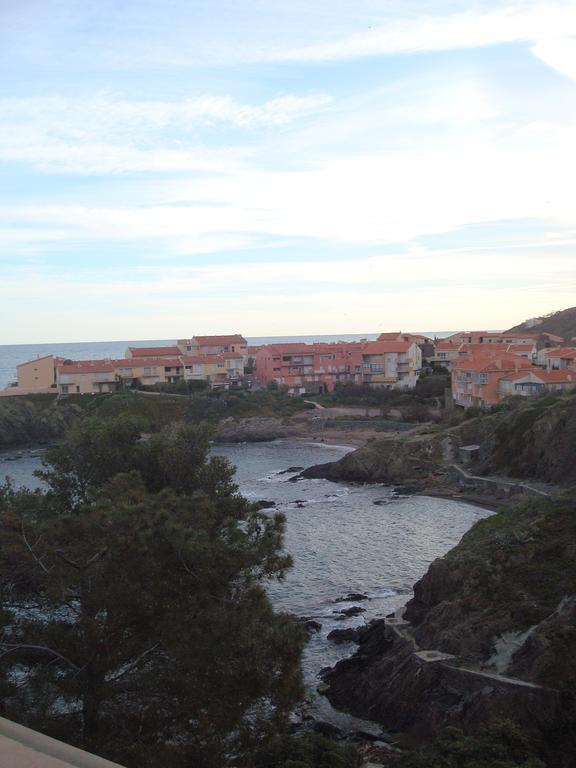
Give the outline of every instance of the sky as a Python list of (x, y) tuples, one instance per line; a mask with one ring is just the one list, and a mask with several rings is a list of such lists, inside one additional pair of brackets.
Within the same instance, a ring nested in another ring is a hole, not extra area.
[(250, 336), (506, 328), (526, 318), (576, 305), (576, 0), (465, 0), (109, 0), (0, 0), (0, 344), (117, 339), (179, 338), (197, 334), (240, 332)]

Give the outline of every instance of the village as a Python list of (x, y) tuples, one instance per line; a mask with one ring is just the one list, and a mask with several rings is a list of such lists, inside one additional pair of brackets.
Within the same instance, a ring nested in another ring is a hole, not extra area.
[(58, 395), (111, 393), (133, 389), (163, 389), (182, 382), (201, 388), (277, 388), (291, 395), (328, 394), (343, 384), (364, 385), (372, 388), (413, 389), (421, 376), (437, 373), (450, 374), (452, 405), (487, 409), (510, 396), (533, 397), (546, 391), (561, 392), (576, 389), (576, 346), (565, 346), (572, 341), (550, 333), (542, 333), (536, 328), (528, 333), (476, 331), (459, 332), (442, 339), (401, 332), (383, 332), (374, 342), (364, 339), (354, 342), (282, 343), (251, 347), (242, 334), (201, 336), (178, 340), (171, 346), (147, 347), (128, 347), (123, 359), (82, 360), (72, 361), (51, 354), (17, 365), (17, 382), (0, 392), (0, 397), (41, 393)]

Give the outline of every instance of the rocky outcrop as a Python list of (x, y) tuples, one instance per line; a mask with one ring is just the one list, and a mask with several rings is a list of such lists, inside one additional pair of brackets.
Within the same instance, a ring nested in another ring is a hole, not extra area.
[[(555, 741), (560, 755), (574, 754), (576, 673), (576, 500), (571, 494), (550, 499), (534, 500), (479, 521), (449, 554), (433, 562), (425, 576), (414, 587), (414, 597), (407, 605), (402, 620), (384, 620), (360, 636), (357, 654), (339, 663), (325, 679), (329, 701), (354, 714), (376, 720), (388, 730), (406, 732), (416, 737), (433, 738), (447, 725), (456, 725), (470, 732), (492, 719), (509, 718), (540, 740)], [(571, 765), (560, 761), (552, 764)]]
[(214, 441), (221, 443), (248, 442), (263, 442), (281, 438), (303, 435), (303, 429), (301, 425), (290, 423), (286, 420), (274, 418), (261, 418), (256, 417), (240, 419), (228, 418), (218, 424), (215, 430)]
[[(551, 484), (576, 484), (576, 463), (574, 459), (574, 447), (576, 443), (576, 397), (552, 397), (538, 398), (532, 403), (522, 403), (517, 407), (471, 419), (455, 427), (438, 430), (425, 429), (402, 435), (390, 435), (373, 441), (333, 463), (316, 465), (305, 470), (302, 476), (312, 478), (318, 477), (334, 480), (411, 485), (422, 490), (447, 487), (455, 488), (463, 481), (453, 473), (452, 465), (462, 463), (460, 448), (467, 445), (479, 445), (466, 469), (477, 476), (494, 475), (522, 479), (538, 480)], [(504, 493), (498, 495), (498, 489), (485, 488), (479, 484), (478, 493), (504, 497), (515, 489), (505, 489)]]
[(57, 401), (56, 397), (49, 395), (37, 395), (35, 396), (5, 397), (0, 399), (0, 450), (21, 446), (43, 444), (61, 438), (69, 427), (83, 416), (83, 410), (77, 405), (63, 401)]

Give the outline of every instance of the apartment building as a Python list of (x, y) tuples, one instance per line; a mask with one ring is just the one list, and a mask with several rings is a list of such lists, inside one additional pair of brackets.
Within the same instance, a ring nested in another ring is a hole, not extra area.
[(117, 392), (120, 387), (120, 382), (113, 364), (110, 360), (92, 361), (65, 362), (57, 366), (57, 390), (59, 394), (89, 394)]
[(317, 343), (313, 344), (291, 343), (262, 346), (256, 353), (256, 379), (263, 384), (273, 381), (279, 385), (288, 387), (289, 392), (299, 394), (306, 392), (332, 392), (337, 384), (351, 383), (385, 387), (414, 387), (422, 365), (422, 354), (415, 342), (379, 341), (373, 342), (331, 343)]
[(545, 392), (566, 392), (576, 389), (576, 370), (554, 370), (546, 371), (535, 369), (518, 372), (502, 377), (499, 381), (499, 394), (500, 398), (512, 396), (532, 397), (537, 396)]
[(459, 360), (454, 362), (452, 368), (452, 396), (456, 405), (467, 407), (475, 406), (488, 407), (497, 404), (501, 398), (499, 384), (502, 378), (519, 372), (536, 369), (530, 361), (512, 353), (487, 350), (485, 352), (466, 355)]
[(189, 381), (207, 381), (212, 388), (234, 386), (238, 385), (243, 375), (244, 363), (242, 354), (229, 352), (222, 355), (185, 355), (181, 357), (184, 367), (184, 380)]
[(456, 344), (481, 344), (488, 345), (495, 344), (507, 345), (514, 344), (524, 344), (533, 345), (537, 344), (538, 338), (538, 334), (510, 333), (506, 333), (486, 331), (462, 331), (447, 337), (444, 341), (450, 342)]
[(17, 366), (18, 386), (27, 389), (42, 389), (55, 387), (56, 383), (56, 370), (58, 365), (65, 361), (61, 358), (51, 355), (47, 355), (28, 362), (23, 363)]
[(362, 383), (362, 343), (318, 343), (314, 344), (294, 343), (261, 346), (255, 353), (256, 379), (263, 384), (274, 382), (281, 386), (288, 387), (289, 392), (296, 394), (308, 392), (332, 392), (337, 383)]
[(422, 366), (422, 353), (418, 344), (413, 341), (377, 341), (364, 343), (362, 350), (362, 382), (373, 387), (404, 388), (412, 388), (416, 385)]
[(244, 358), (248, 357), (248, 345), (246, 340), (241, 334), (234, 334), (230, 335), (194, 336), (190, 339), (184, 339), (176, 341), (181, 354), (190, 354), (193, 356), (202, 356), (221, 355), (227, 353), (236, 353), (241, 354)]
[(461, 344), (445, 341), (438, 341), (434, 343), (434, 350), (432, 356), (428, 358), (427, 362), (434, 368), (446, 368), (447, 370), (451, 370), (452, 364), (460, 358), (460, 351)]
[(572, 347), (562, 347), (560, 348), (552, 348), (543, 350), (539, 353), (538, 358), (539, 363), (549, 371), (568, 369), (576, 370), (576, 348)]

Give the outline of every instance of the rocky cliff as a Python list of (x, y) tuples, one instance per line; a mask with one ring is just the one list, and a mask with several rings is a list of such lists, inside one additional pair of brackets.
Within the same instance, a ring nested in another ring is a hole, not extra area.
[(22, 397), (6, 397), (0, 398), (0, 450), (25, 445), (46, 443), (60, 438), (71, 425), (84, 414), (81, 407), (72, 403), (58, 402), (53, 395), (38, 395)]
[(570, 767), (576, 750), (576, 710), (574, 693), (576, 679), (576, 501), (571, 494), (546, 500), (532, 501), (479, 521), (447, 556), (433, 562), (425, 576), (414, 587), (414, 598), (408, 603), (402, 620), (375, 623), (363, 636), (356, 656), (339, 663), (325, 679), (329, 686), (327, 694), (333, 704), (379, 721), (388, 729), (426, 738), (435, 737), (445, 725), (457, 725), (473, 732), (484, 723), (502, 717), (512, 719), (544, 746), (547, 764)]
[(308, 468), (304, 474), (308, 477), (323, 477), (334, 480), (391, 483), (418, 483), (427, 488), (451, 482), (447, 473), (450, 465), (461, 463), (460, 447), (473, 444), (480, 446), (468, 468), (476, 475), (503, 475), (558, 484), (576, 484), (576, 463), (574, 456), (576, 441), (576, 396), (554, 397), (550, 396), (528, 403), (516, 403), (509, 409), (471, 419), (451, 428), (433, 427), (402, 435), (386, 435), (347, 455), (337, 462)]

